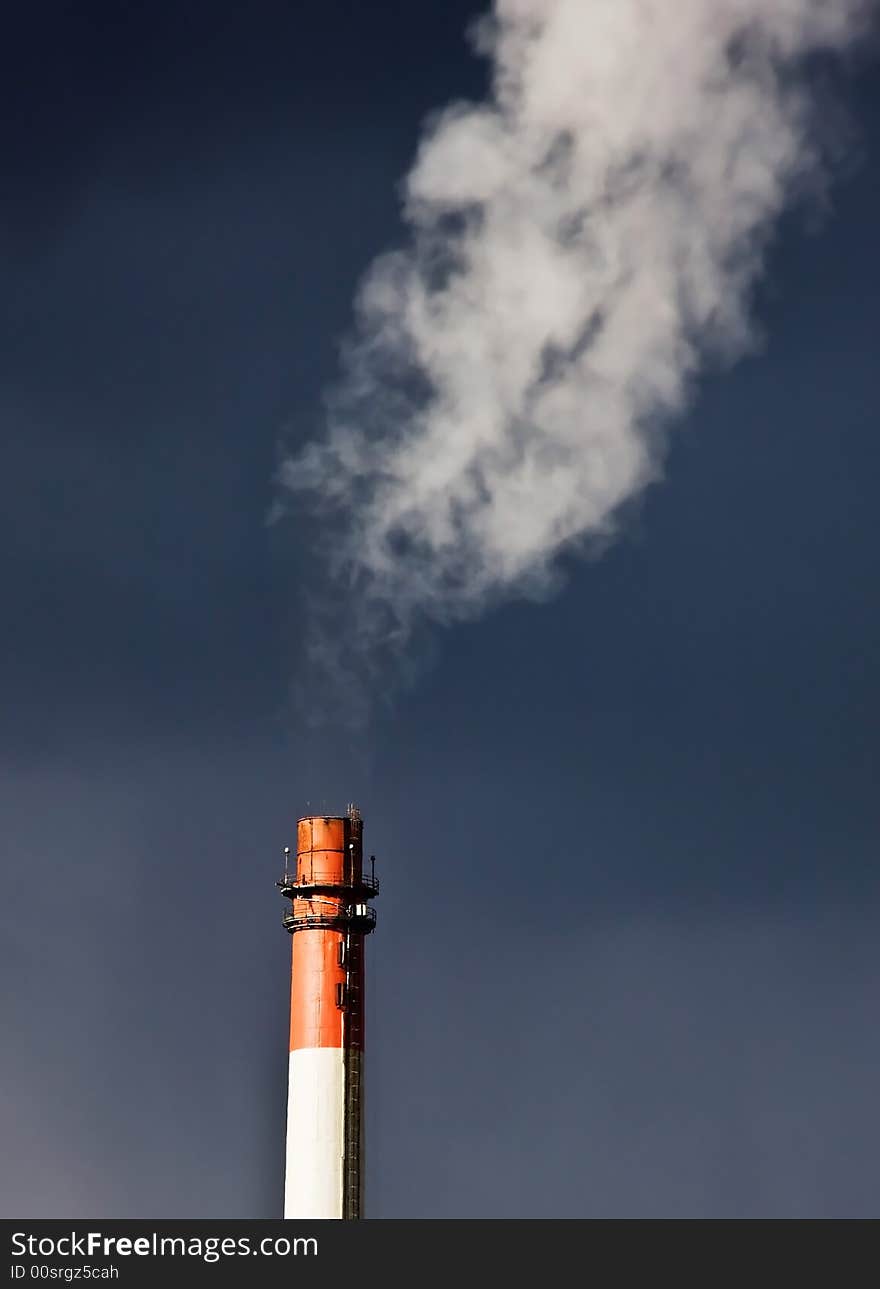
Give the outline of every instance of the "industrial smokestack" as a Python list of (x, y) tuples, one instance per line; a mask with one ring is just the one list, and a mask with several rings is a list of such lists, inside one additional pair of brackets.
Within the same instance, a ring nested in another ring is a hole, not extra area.
[[(662, 475), (666, 426), (685, 408), (704, 360), (733, 361), (751, 346), (750, 300), (775, 223), (791, 199), (822, 182), (822, 138), (810, 60), (851, 48), (876, 10), (875, 0), (495, 0), (490, 16), (473, 29), (474, 44), (491, 62), (491, 91), (483, 103), (454, 103), (431, 119), (404, 187), (408, 245), (375, 260), (358, 294), (356, 332), (345, 347), (343, 377), (329, 396), (327, 434), (281, 465), (282, 487), (333, 513), (321, 545), (345, 596), (315, 594), (310, 659), (320, 668), (355, 674), (400, 651), (421, 623), (471, 618), (502, 597), (543, 594), (555, 585), (561, 551), (602, 547), (615, 533), (621, 506)], [(333, 597), (345, 602), (343, 625), (334, 618)]]
[(286, 850), (285, 874), (277, 884), (289, 904), (282, 921), (292, 937), (289, 1073), (284, 1218), (356, 1219), (362, 1216), (364, 1151), (363, 1084), (364, 1021), (364, 938), (375, 927), (375, 912), (368, 902), (378, 891), (375, 875), (362, 872), (362, 819), (355, 805), (343, 816), (309, 816), (298, 819), (295, 863), (291, 864)]

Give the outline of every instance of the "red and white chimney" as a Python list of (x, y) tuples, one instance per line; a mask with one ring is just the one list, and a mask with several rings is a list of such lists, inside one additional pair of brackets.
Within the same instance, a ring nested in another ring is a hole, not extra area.
[(364, 986), (364, 938), (375, 927), (375, 912), (368, 902), (379, 889), (373, 874), (363, 874), (361, 816), (353, 805), (344, 816), (308, 816), (298, 820), (295, 865), (286, 850), (286, 871), (278, 886), (290, 904), (282, 921), (292, 936), (290, 1036), (284, 1218), (358, 1219), (362, 1214), (364, 1151), (363, 1114)]

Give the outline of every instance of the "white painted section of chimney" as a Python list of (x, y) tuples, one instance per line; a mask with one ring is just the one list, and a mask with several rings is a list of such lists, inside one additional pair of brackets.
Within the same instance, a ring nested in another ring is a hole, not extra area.
[(284, 1218), (343, 1219), (344, 1106), (344, 1050), (340, 1048), (306, 1048), (290, 1051), (287, 1129)]

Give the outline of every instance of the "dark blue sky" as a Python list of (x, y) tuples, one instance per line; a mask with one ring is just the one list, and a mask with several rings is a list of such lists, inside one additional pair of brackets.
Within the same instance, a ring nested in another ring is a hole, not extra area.
[(360, 804), (383, 886), (370, 961), (368, 1208), (371, 1216), (789, 1215), (874, 1214), (880, 1177), (876, 770), (880, 705), (877, 482), (880, 93), (876, 70), (865, 66), (843, 91), (858, 130), (819, 231), (797, 216), (783, 223), (757, 305), (764, 347), (732, 371), (707, 374), (692, 413), (675, 430), (666, 470), (602, 560), (568, 564), (565, 589), (545, 604), (515, 603), (434, 639), (435, 657), (415, 687), (364, 731), (309, 727), (286, 700), (297, 674), (302, 580), (314, 518), (266, 528), (279, 436), (314, 433), (358, 278), (374, 255), (400, 238), (398, 187), (429, 109), (482, 89), (484, 74), (461, 35), (477, 5), (323, 4), (47, 5), (8, 11), (2, 44), (2, 509), (2, 999), (5, 1054), (0, 1211), (9, 1216), (278, 1216), (281, 1204), (288, 944), (273, 883), (298, 812)]

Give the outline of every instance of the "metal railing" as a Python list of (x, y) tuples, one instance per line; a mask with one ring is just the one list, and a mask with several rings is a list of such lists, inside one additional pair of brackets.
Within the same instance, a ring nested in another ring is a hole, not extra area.
[(329, 891), (355, 891), (367, 898), (375, 896), (379, 889), (379, 881), (374, 875), (362, 874), (340, 882), (322, 880), (320, 876), (306, 879), (293, 872), (286, 872), (276, 884), (287, 897), (288, 890), (296, 893), (288, 898), (305, 898), (308, 892), (320, 890)]
[(302, 930), (315, 929), (331, 929), (348, 930), (368, 934), (376, 927), (376, 910), (365, 904), (352, 904), (318, 913), (295, 913), (292, 907), (284, 910), (282, 918), (283, 925), (291, 933)]

